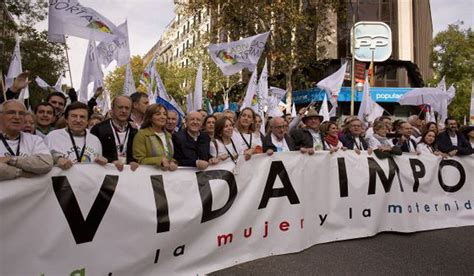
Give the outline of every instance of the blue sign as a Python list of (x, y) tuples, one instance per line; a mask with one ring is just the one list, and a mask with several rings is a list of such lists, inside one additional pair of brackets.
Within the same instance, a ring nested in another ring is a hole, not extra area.
[[(370, 89), (370, 93), (372, 98), (375, 102), (390, 103), (398, 103), (399, 98), (409, 91), (414, 88), (407, 87), (409, 88), (389, 87), (374, 87)], [(295, 104), (307, 104), (313, 101), (321, 101), (324, 99), (324, 95), (325, 91), (318, 89), (320, 88), (315, 87), (310, 89), (294, 91), (292, 95), (292, 98)], [(342, 87), (338, 98), (338, 102), (351, 102), (351, 87)], [(355, 91), (355, 102), (361, 102), (363, 93)]]

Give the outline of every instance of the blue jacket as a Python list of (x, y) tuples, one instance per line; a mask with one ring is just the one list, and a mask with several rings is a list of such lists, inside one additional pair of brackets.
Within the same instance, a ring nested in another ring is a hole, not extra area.
[(174, 147), (174, 159), (177, 160), (179, 166), (196, 167), (196, 161), (199, 160), (209, 161), (210, 157), (210, 142), (211, 140), (208, 134), (201, 132), (196, 142), (188, 133), (187, 128), (181, 130), (178, 132), (173, 133), (172, 139)]

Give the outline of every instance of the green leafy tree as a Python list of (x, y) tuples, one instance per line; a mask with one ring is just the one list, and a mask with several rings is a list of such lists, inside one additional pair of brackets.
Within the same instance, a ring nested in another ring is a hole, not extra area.
[[(64, 72), (66, 60), (64, 52), (65, 48), (63, 44), (52, 43), (47, 40), (47, 31), (40, 32), (33, 27), (36, 23), (45, 19), (47, 15), (47, 11), (48, 1), (44, 0), (29, 1), (11, 0), (6, 0), (5, 3), (8, 10), (17, 22), (2, 21), (3, 26), (15, 33), (21, 38), (21, 42), (20, 46), (21, 50), (23, 70), (30, 70), (30, 78), (33, 79), (37, 76), (39, 76), (53, 86), (59, 76)], [(1, 70), (5, 75), (8, 70), (12, 53), (15, 45), (15, 37), (9, 36), (0, 38), (5, 50), (0, 54), (1, 66)], [(41, 101), (47, 96), (47, 92), (38, 87), (34, 81), (29, 85), (30, 97), (30, 104), (35, 105)]]
[(461, 25), (449, 25), (447, 29), (437, 34), (432, 42), (433, 50), (431, 57), (435, 73), (436, 78), (430, 82), (434, 84), (438, 82), (442, 76), (446, 76), (446, 83), (449, 85), (454, 84), (456, 89), (456, 95), (449, 107), (449, 115), (455, 117), (458, 121), (462, 122), (465, 116), (469, 118), (471, 87), (474, 76), (474, 34), (471, 28), (465, 29), (461, 29)]
[[(324, 58), (332, 28), (328, 23), (329, 15), (341, 7), (341, 1), (337, 0), (292, 0), (264, 1), (242, 0), (238, 1), (226, 0), (188, 0), (180, 3), (186, 13), (190, 15), (195, 14), (204, 7), (211, 10), (212, 28), (209, 42), (214, 43), (218, 42), (233, 41), (267, 31), (272, 30), (271, 34), (267, 42), (267, 48), (260, 61), (259, 68), (263, 66), (266, 58), (268, 62), (270, 79), (273, 79), (273, 85), (286, 86), (287, 91), (292, 91), (295, 87), (304, 88), (309, 85), (301, 68), (313, 66), (315, 61)], [(222, 84), (215, 86), (229, 86), (228, 79), (216, 80)], [(283, 76), (282, 80), (278, 81), (277, 76)], [(247, 71), (245, 79), (251, 74)], [(216, 65), (209, 64), (210, 69)]]
[[(110, 93), (112, 98), (123, 94), (123, 89), (125, 78), (126, 65), (122, 66), (123, 67), (118, 67), (113, 71), (106, 76), (105, 81), (105, 87)], [(131, 58), (131, 64), (132, 72), (136, 87), (138, 91), (146, 92), (146, 88), (141, 85), (139, 81), (144, 69), (143, 61), (141, 57), (137, 55)]]

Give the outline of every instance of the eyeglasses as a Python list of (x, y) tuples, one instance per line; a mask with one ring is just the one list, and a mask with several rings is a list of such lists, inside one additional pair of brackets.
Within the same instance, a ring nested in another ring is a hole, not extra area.
[(272, 126), (272, 128), (279, 129), (283, 129), (287, 126), (283, 125), (279, 125), (281, 126)]
[(3, 111), (3, 114), (12, 116), (16, 115), (21, 116), (25, 116), (26, 114), (26, 112), (24, 111), (6, 110), (8, 111)]

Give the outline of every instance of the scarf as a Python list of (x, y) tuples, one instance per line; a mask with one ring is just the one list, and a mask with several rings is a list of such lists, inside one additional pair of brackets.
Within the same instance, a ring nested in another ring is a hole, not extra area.
[(382, 145), (387, 146), (391, 146), (391, 145), (387, 137), (383, 137), (378, 135), (379, 134), (374, 133), (373, 137), (375, 137)]
[(329, 145), (333, 147), (337, 147), (339, 141), (337, 136), (334, 136), (329, 135), (325, 136), (325, 140)]

